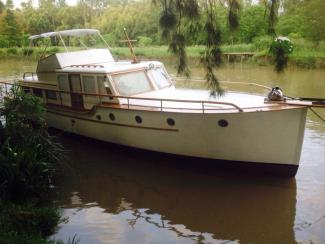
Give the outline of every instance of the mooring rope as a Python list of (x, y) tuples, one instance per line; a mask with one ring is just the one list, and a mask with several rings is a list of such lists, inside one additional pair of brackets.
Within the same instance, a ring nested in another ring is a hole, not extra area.
[[(252, 86), (260, 87), (268, 90), (272, 90), (272, 88), (267, 86), (258, 84), (256, 83), (248, 82), (230, 81), (225, 81), (223, 80), (219, 82), (221, 83), (236, 84)], [(201, 78), (195, 77), (191, 78), (181, 77), (176, 77), (175, 75), (171, 75), (171, 78), (175, 80), (186, 81), (207, 81), (203, 79)]]
[(325, 119), (311, 107), (308, 108), (321, 120), (321, 121), (325, 123)]

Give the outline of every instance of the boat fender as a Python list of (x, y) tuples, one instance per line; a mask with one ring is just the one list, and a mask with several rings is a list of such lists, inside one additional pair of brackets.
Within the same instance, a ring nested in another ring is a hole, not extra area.
[(280, 87), (276, 86), (277, 87), (273, 87), (271, 91), (268, 93), (267, 97), (269, 101), (281, 101), (285, 100), (284, 97), (283, 93)]

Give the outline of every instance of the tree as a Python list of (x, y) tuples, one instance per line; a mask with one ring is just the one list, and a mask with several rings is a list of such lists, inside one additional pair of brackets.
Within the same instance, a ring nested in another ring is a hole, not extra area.
[(21, 29), (15, 18), (13, 11), (9, 9), (7, 9), (4, 15), (2, 20), (2, 24), (0, 27), (0, 28), (2, 35), (6, 36), (9, 43), (9, 46), (20, 46), (21, 44)]
[(6, 3), (6, 8), (9, 9), (13, 9), (14, 5), (13, 6), (13, 1), (11, 0), (7, 0)]
[(0, 1), (0, 14), (5, 10), (5, 6), (1, 0)]
[(267, 23), (265, 17), (265, 8), (261, 6), (255, 5), (254, 5), (244, 9), (241, 14), (240, 20), (240, 24), (237, 35), (238, 38), (240, 43), (251, 43), (256, 36), (261, 36), (267, 34)]
[(325, 8), (325, 1), (323, 0), (309, 0), (311, 1), (306, 1), (303, 6), (304, 11), (303, 13), (304, 23), (303, 28), (306, 36), (315, 42), (318, 42), (322, 40), (325, 40), (325, 16), (324, 12)]

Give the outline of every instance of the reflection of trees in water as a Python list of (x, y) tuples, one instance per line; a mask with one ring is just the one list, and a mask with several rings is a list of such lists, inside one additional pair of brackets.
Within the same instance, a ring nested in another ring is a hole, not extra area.
[[(133, 209), (132, 212), (133, 219), (128, 219), (126, 220), (131, 227), (134, 228), (138, 220), (144, 220), (146, 223), (151, 224), (160, 229), (166, 229), (173, 232), (179, 237), (183, 237), (197, 242), (198, 243), (202, 243), (206, 241), (206, 239), (203, 234), (203, 233), (199, 232), (193, 233), (192, 231), (188, 231), (192, 233), (189, 234), (185, 234), (175, 226), (171, 225), (168, 223), (169, 221), (164, 219), (160, 214), (159, 218), (160, 217), (159, 221), (154, 219), (148, 212), (150, 210), (144, 210), (143, 212), (138, 209)], [(209, 236), (210, 234), (205, 233)]]
[[(157, 228), (169, 230), (180, 237), (189, 238), (197, 242), (208, 242), (207, 239), (216, 240), (238, 240), (244, 243), (260, 243), (266, 240), (275, 242), (294, 243), (294, 233), (293, 228), (295, 215), (296, 193), (296, 184), (294, 179), (288, 180), (283, 180), (276, 178), (266, 178), (243, 175), (232, 175), (231, 173), (211, 172), (216, 169), (208, 169), (202, 172), (181, 166), (175, 166), (178, 162), (173, 159), (158, 156), (139, 154), (131, 150), (117, 149), (107, 144), (97, 143), (93, 145), (94, 141), (67, 139), (72, 151), (72, 156), (77, 165), (75, 178), (68, 177), (69, 182), (62, 182), (64, 188), (62, 194), (63, 200), (59, 202), (67, 207), (71, 206), (71, 192), (77, 192), (83, 204), (82, 208), (86, 208), (85, 204), (95, 202), (108, 213), (116, 215), (128, 210), (131, 217), (126, 220), (129, 226), (136, 229), (141, 227), (141, 220)], [(168, 159), (168, 164), (163, 163)]]

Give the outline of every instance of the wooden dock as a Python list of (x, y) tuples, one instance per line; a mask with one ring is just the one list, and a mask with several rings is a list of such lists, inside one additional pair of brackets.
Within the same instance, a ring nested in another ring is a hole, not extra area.
[(241, 63), (242, 61), (252, 57), (257, 53), (254, 52), (226, 52), (222, 54), (227, 58), (228, 62), (233, 62), (239, 60), (240, 60)]

